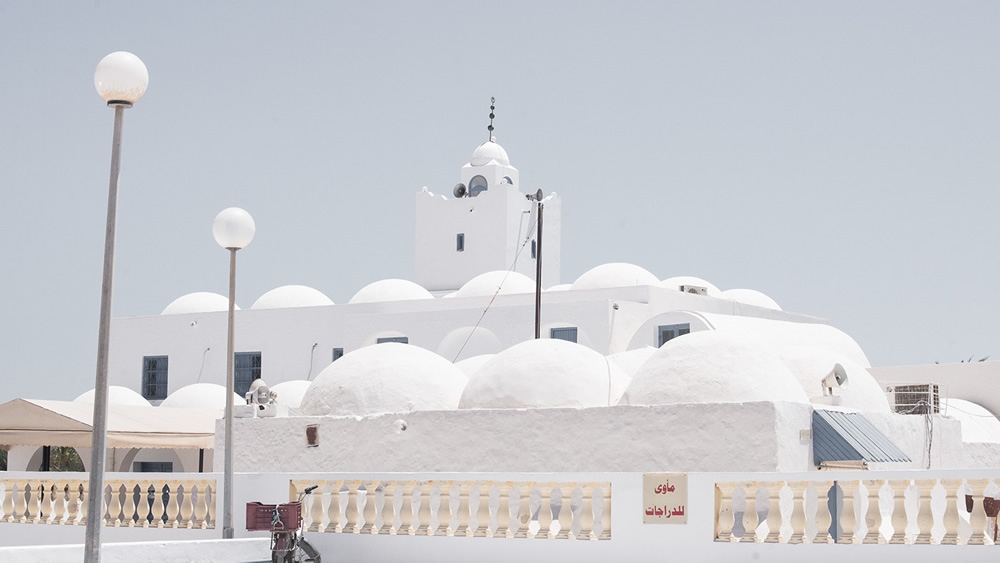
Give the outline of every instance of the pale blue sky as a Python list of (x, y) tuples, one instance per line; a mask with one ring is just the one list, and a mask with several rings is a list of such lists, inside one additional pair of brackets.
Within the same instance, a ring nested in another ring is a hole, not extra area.
[(788, 310), (824, 317), (856, 338), (875, 365), (943, 362), (990, 355), (999, 360), (1000, 194), (1000, 4), (992, 2), (375, 2), (0, 2), (0, 183), (2, 187), (0, 324), (4, 370), (0, 401), (20, 397), (69, 399), (93, 386), (112, 116), (92, 88), (94, 66), (108, 52), (127, 49), (142, 57), (150, 72), (149, 93), (126, 114), (114, 300), (114, 316), (153, 315), (182, 293), (227, 290), (227, 255), (211, 238), (211, 220), (224, 206), (244, 206), (257, 220), (257, 237), (240, 255), (239, 304), (248, 306), (265, 291), (284, 284), (309, 284), (342, 303), (366, 283), (388, 277), (413, 278), (414, 194), (423, 186), (446, 194), (486, 131), (489, 97), (497, 97), (496, 136), (520, 171), (523, 190), (557, 191), (563, 196), (562, 279), (568, 283), (594, 265), (616, 261), (637, 263), (660, 277), (697, 274), (723, 288), (748, 287), (766, 292)]

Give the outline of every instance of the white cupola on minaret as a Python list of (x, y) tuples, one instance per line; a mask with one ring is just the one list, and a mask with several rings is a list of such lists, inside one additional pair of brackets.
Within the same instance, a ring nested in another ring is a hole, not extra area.
[[(452, 190), (451, 197), (434, 194), (425, 188), (417, 194), (415, 281), (433, 293), (441, 294), (456, 290), (469, 280), (485, 272), (513, 270), (534, 279), (536, 270), (537, 202), (519, 190), (519, 171), (511, 165), (507, 153), (492, 135), (495, 104), (491, 105), (489, 139), (476, 148), (469, 161), (460, 169), (460, 181)], [(543, 287), (559, 283), (561, 202), (553, 192), (544, 198), (544, 257), (542, 265)]]

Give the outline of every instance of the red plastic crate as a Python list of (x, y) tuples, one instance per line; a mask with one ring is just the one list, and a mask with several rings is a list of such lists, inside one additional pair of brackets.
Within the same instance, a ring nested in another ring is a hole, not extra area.
[[(246, 506), (246, 526), (248, 531), (296, 531), (301, 527), (302, 515), (300, 502), (293, 502), (278, 505), (270, 504), (263, 504), (259, 502), (248, 502)], [(281, 520), (281, 526), (273, 528), (272, 523), (276, 506)]]

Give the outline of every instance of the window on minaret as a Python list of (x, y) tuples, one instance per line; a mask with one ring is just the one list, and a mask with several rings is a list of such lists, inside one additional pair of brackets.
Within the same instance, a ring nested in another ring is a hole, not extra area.
[(460, 252), (464, 252), (464, 244), (465, 240), (464, 237), (464, 233), (458, 233), (456, 237), (456, 251)]
[(536, 240), (533, 239), (531, 242), (531, 258), (536, 260), (537, 256), (537, 251)]
[(481, 175), (477, 175), (472, 178), (469, 183), (469, 197), (476, 197), (481, 192), (488, 190), (488, 183), (485, 177)]

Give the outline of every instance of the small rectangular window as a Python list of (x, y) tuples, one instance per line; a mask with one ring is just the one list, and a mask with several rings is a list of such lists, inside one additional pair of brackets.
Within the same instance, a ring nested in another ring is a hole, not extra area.
[(687, 322), (683, 324), (667, 325), (662, 325), (658, 327), (657, 332), (658, 347), (661, 346), (668, 341), (679, 336), (690, 333), (690, 326)]
[(464, 233), (458, 233), (456, 237), (456, 249), (459, 253), (464, 251), (464, 242), (465, 240)]
[(404, 336), (400, 336), (396, 337), (390, 337), (378, 338), (376, 343), (386, 343), (391, 342), (404, 343), (408, 343), (408, 337)]
[(257, 379), (261, 378), (261, 373), (262, 359), (261, 352), (238, 352), (234, 354), (235, 366), (235, 393), (242, 398), (247, 393), (252, 382)]
[(537, 258), (537, 253), (536, 240), (533, 239), (531, 242), (531, 256), (532, 260)]
[(172, 462), (133, 462), (133, 472), (144, 472), (167, 473), (173, 472)]
[(342, 348), (333, 348), (332, 357), (332, 361), (335, 361), (341, 358), (344, 354), (344, 349)]
[(161, 400), (166, 398), (168, 387), (168, 356), (145, 356), (143, 359), (142, 383), (141, 389), (143, 398), (150, 400)]
[(572, 342), (577, 342), (577, 337), (578, 331), (577, 327), (561, 327), (559, 328), (554, 328), (550, 329), (550, 338), (555, 339), (560, 339)]

